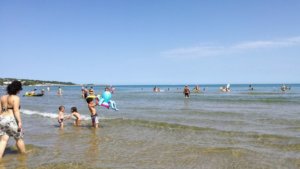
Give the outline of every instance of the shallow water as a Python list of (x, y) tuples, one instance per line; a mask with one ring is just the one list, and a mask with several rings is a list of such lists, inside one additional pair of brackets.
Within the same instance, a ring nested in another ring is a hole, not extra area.
[[(12, 139), (0, 167), (11, 168), (122, 168), (179, 168), (210, 168), (231, 169), (286, 168), (291, 169), (300, 167), (300, 85), (292, 85), (292, 90), (283, 94), (279, 89), (279, 85), (254, 85), (255, 89), (252, 93), (247, 90), (247, 85), (232, 85), (232, 93), (218, 93), (218, 85), (207, 85), (205, 93), (193, 93), (189, 99), (184, 99), (181, 91), (183, 86), (159, 86), (165, 91), (160, 93), (151, 93), (152, 86), (116, 86), (117, 90), (112, 99), (116, 101), (120, 111), (107, 110), (99, 107), (101, 128), (97, 130), (91, 128), (90, 119), (86, 103), (80, 96), (80, 87), (63, 87), (64, 96), (56, 96), (54, 87), (42, 97), (21, 97), (22, 109), (22, 115), (25, 133), (25, 140), (30, 153), (24, 156), (17, 154)], [(73, 127), (71, 119), (66, 122), (64, 130), (59, 129), (56, 118), (58, 105), (64, 105), (68, 115), (71, 106), (77, 106), (80, 112), (85, 118), (81, 127)], [(97, 92), (104, 87), (95, 87)], [(28, 87), (23, 91), (32, 89)]]

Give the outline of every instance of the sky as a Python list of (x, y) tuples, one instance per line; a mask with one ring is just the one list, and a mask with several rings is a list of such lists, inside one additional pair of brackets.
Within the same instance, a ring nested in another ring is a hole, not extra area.
[(224, 1), (214, 0), (201, 1), (193, 0), (99, 0), (0, 0), (0, 77), (6, 77), (49, 80), (69, 81), (77, 83), (117, 84), (183, 84), (270, 83), (300, 83), (300, 0), (253, 0), (249, 1), (231, 0)]

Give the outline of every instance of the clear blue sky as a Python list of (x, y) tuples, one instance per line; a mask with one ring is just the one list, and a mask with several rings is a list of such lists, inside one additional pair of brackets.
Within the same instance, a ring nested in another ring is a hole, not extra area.
[(0, 0), (0, 77), (9, 77), (69, 81), (80, 83), (130, 84), (151, 84), (220, 83), (300, 83), (300, 0), (253, 0), (249, 1), (233, 0), (224, 1), (214, 0), (207, 1), (193, 0), (95, 0), (25, 0)]

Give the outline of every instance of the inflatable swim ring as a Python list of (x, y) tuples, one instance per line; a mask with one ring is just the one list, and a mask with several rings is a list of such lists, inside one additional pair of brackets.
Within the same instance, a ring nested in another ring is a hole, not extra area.
[(86, 97), (86, 99), (90, 98), (94, 99), (98, 97), (95, 95), (90, 95)]

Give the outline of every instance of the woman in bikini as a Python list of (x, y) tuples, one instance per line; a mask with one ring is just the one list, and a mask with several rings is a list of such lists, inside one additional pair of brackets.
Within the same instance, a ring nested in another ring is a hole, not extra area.
[(2, 158), (4, 152), (8, 141), (9, 137), (13, 137), (16, 141), (16, 145), (20, 153), (26, 153), (25, 144), (23, 140), (22, 123), (20, 112), (20, 98), (16, 95), (22, 90), (22, 86), (21, 82), (17, 81), (13, 81), (10, 85), (7, 86), (7, 95), (1, 96), (0, 109), (0, 158)]

